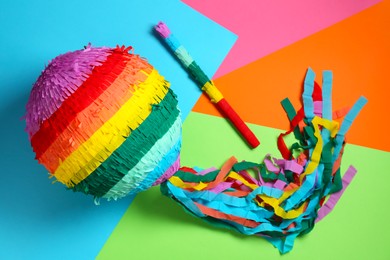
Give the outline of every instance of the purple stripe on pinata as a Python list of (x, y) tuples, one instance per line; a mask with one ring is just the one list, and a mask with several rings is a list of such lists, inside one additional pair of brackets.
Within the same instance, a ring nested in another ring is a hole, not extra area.
[(105, 47), (94, 48), (89, 45), (85, 49), (69, 52), (58, 56), (50, 61), (37, 80), (32, 89), (26, 108), (26, 130), (31, 138), (39, 129), (42, 122), (50, 117), (61, 105), (68, 97), (74, 93), (91, 74), (94, 67), (99, 66), (104, 62), (110, 54), (112, 49)]

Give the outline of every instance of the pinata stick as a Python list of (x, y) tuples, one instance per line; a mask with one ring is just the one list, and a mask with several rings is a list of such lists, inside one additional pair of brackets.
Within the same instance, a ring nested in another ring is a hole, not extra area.
[(155, 29), (164, 40), (189, 73), (192, 76), (199, 86), (207, 95), (210, 99), (217, 107), (232, 123), (238, 131), (247, 142), (253, 148), (257, 147), (260, 143), (254, 134), (243, 121), (235, 111), (230, 105), (213, 83), (207, 76), (193, 59), (187, 51), (172, 34), (166, 24), (162, 22), (159, 22)]

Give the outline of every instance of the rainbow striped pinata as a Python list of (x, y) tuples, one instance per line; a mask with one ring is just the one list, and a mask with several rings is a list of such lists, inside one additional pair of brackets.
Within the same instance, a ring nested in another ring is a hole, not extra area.
[(52, 60), (42, 72), (32, 89), (26, 108), (26, 126), (36, 158), (58, 181), (64, 184), (70, 189), (92, 195), (96, 198), (116, 199), (131, 194), (135, 194), (167, 179), (179, 168), (181, 140), (181, 119), (176, 96), (169, 87), (169, 83), (144, 59), (137, 55), (128, 52), (131, 48), (120, 47), (112, 48), (102, 47), (98, 48), (89, 46), (83, 49), (61, 55)]

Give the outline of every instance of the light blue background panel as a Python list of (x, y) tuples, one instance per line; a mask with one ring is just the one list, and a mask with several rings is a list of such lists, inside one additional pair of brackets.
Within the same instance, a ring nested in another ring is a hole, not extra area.
[(96, 256), (132, 200), (132, 198), (126, 198), (116, 202), (102, 202), (100, 206), (94, 206), (92, 197), (68, 191), (59, 183), (52, 185), (46, 170), (34, 160), (34, 156), (24, 129), (25, 123), (21, 120), (31, 87), (48, 61), (58, 55), (68, 51), (79, 49), (91, 42), (95, 46), (132, 45), (135, 52), (148, 59), (170, 82), (179, 99), (179, 105), (185, 118), (201, 93), (151, 28), (160, 20), (165, 21), (209, 76), (212, 76), (236, 40), (236, 36), (177, 0), (165, 1), (140, 0), (132, 1), (54, 1), (0, 0), (0, 142), (1, 146), (0, 167), (0, 259), (90, 259)]

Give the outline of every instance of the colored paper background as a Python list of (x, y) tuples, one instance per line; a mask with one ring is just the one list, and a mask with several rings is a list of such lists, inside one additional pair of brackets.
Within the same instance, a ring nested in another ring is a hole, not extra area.
[[(35, 161), (21, 119), (31, 86), (48, 60), (63, 52), (80, 48), (90, 42), (96, 46), (121, 44), (132, 45), (136, 52), (147, 58), (172, 84), (173, 89), (178, 93), (184, 117), (190, 113), (184, 124), (183, 136), (182, 165), (203, 167), (219, 166), (232, 154), (239, 159), (261, 161), (266, 152), (276, 154), (276, 134), (287, 126), (287, 120), (279, 105), (281, 99), (288, 96), (297, 104), (305, 69), (311, 65), (318, 73), (323, 69), (332, 69), (335, 75), (334, 106), (349, 105), (361, 94), (366, 94), (370, 102), (353, 126), (348, 140), (360, 145), (347, 145), (342, 169), (352, 162), (358, 170), (357, 175), (332, 213), (317, 225), (311, 234), (297, 240), (294, 250), (282, 258), (289, 259), (317, 258), (390, 259), (385, 236), (390, 230), (387, 219), (390, 215), (385, 203), (390, 156), (388, 152), (362, 147), (367, 146), (387, 151), (388, 140), (383, 133), (388, 125), (385, 105), (387, 97), (385, 63), (389, 54), (389, 0), (380, 2), (373, 0), (351, 1), (292, 1), (288, 4), (276, 6), (276, 2), (252, 1), (205, 1), (185, 0), (192, 6), (205, 14), (200, 14), (177, 0), (165, 1), (140, 0), (124, 1), (36, 1), (17, 0), (0, 2), (0, 48), (0, 122), (1, 164), (0, 184), (0, 259), (93, 259), (96, 255), (100, 259), (237, 259), (281, 258), (277, 250), (264, 240), (256, 237), (246, 237), (230, 231), (214, 228), (184, 212), (178, 205), (161, 195), (158, 188), (140, 194), (129, 207), (132, 198), (95, 206), (90, 197), (66, 191), (61, 184), (50, 185), (45, 169)], [(168, 51), (152, 32), (152, 26), (160, 20), (164, 20), (207, 73), (212, 76), (239, 35), (239, 40), (219, 70), (216, 84), (246, 121), (270, 127), (250, 125), (261, 140), (261, 146), (252, 152), (223, 118), (211, 116), (218, 114), (203, 96), (194, 109), (202, 114), (189, 112), (201, 93)], [(263, 33), (280, 36), (271, 39), (258, 31), (256, 40), (250, 36), (263, 16), (267, 26), (259, 26)], [(283, 13), (289, 15), (290, 23), (280, 18)], [(252, 15), (244, 16), (247, 10), (253, 10)], [(233, 10), (237, 16), (228, 13)]]
[(236, 1), (228, 0), (214, 0), (210, 1), (192, 0), (185, 0), (183, 1), (227, 28), (239, 36), (238, 40), (219, 68), (215, 76), (218, 78), (243, 66), (315, 33), (330, 26), (381, 1), (379, 0), (318, 0), (314, 1), (310, 0), (277, 0), (269, 1), (247, 0)]
[[(96, 46), (132, 45), (137, 53), (147, 58), (171, 83), (180, 100), (180, 107), (185, 118), (201, 93), (176, 61), (153, 33), (153, 27), (159, 20), (164, 20), (178, 33), (208, 74), (213, 75), (236, 39), (235, 35), (179, 1), (154, 1), (150, 0), (122, 1), (45, 1), (41, 0), (33, 1), (17, 0), (15, 1), (1, 1), (0, 6), (0, 61), (0, 136), (1, 150), (0, 163), (1, 167), (0, 182), (0, 259), (94, 259), (133, 199), (128, 198), (112, 203), (103, 202), (99, 207), (94, 205), (93, 198), (68, 191), (59, 183), (52, 185), (46, 170), (34, 160), (34, 156), (24, 129), (25, 123), (21, 120), (32, 85), (50, 59), (61, 53), (82, 48), (90, 42)], [(197, 41), (207, 37), (211, 42)], [(203, 55), (206, 49), (214, 55)]]
[[(334, 25), (290, 45), (263, 58), (259, 59), (228, 74), (215, 80), (215, 83), (243, 118), (247, 122), (283, 129), (288, 129), (288, 121), (280, 119), (285, 118), (285, 114), (279, 103), (286, 96), (291, 97), (293, 103), (298, 107), (300, 91), (296, 87), (301, 86), (306, 68), (310, 66), (318, 73), (317, 82), (321, 83), (321, 70), (332, 70), (334, 75), (333, 106), (336, 109), (352, 105), (360, 95), (366, 96), (369, 102), (357, 119), (347, 138), (347, 142), (374, 148), (390, 152), (390, 139), (380, 134), (389, 124), (390, 116), (385, 112), (389, 96), (386, 86), (388, 81), (387, 62), (390, 58), (390, 1), (386, 0)], [(203, 95), (194, 108), (194, 111), (216, 115), (221, 115)]]

